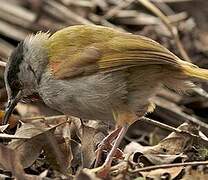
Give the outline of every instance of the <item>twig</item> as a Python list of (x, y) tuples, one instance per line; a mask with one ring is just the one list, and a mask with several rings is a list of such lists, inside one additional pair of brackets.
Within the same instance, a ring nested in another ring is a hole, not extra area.
[[(162, 98), (158, 99), (157, 97), (155, 98), (154, 98), (156, 105), (160, 108), (164, 109), (169, 113), (168, 116), (171, 116), (176, 118), (176, 116), (178, 116), (177, 119), (179, 120), (181, 119), (184, 123), (184, 121), (191, 122), (198, 125), (199, 126), (201, 127), (199, 128), (204, 128), (205, 133), (208, 129), (208, 124), (205, 123), (199, 120), (195, 117), (192, 116), (185, 113), (180, 109), (176, 103), (171, 102)], [(165, 117), (163, 118), (167, 118), (169, 117)]]
[(0, 133), (0, 138), (3, 139), (30, 139), (30, 137), (20, 137), (16, 135), (6, 134)]
[(30, 22), (30, 23), (34, 22), (35, 18), (36, 18), (36, 14), (35, 14), (32, 12), (21, 6), (19, 6), (8, 1), (8, 0), (5, 0), (1, 1), (0, 11), (4, 12), (4, 13), (13, 15), (15, 18), (18, 17), (17, 20), (17, 21), (22, 20), (23, 23), (23, 19), (25, 22)]
[(197, 161), (193, 162), (189, 162), (181, 163), (167, 164), (157, 165), (151, 166), (140, 168), (133, 170), (129, 170), (129, 172), (134, 173), (136, 172), (147, 171), (158, 169), (170, 168), (174, 167), (189, 166), (205, 165), (208, 165), (208, 161)]
[(50, 120), (63, 118), (67, 118), (67, 116), (65, 115), (58, 115), (56, 116), (51, 116), (47, 117), (43, 116), (29, 117), (28, 117), (21, 119), (22, 122), (26, 122), (30, 121), (43, 119), (44, 120)]
[(154, 1), (154, 3), (161, 11), (167, 15), (172, 15), (176, 13), (170, 8), (171, 7), (166, 4), (167, 3), (162, 2)]
[(108, 11), (107, 12), (104, 16), (104, 18), (109, 19), (116, 15), (120, 10), (128, 6), (135, 1), (133, 0), (127, 0), (129, 1), (124, 1), (120, 3), (116, 6), (115, 6), (111, 9)]
[(68, 18), (69, 19), (70, 19), (76, 23), (81, 24), (86, 24), (91, 25), (95, 24), (90, 21), (77, 14), (74, 12), (73, 12), (65, 6), (64, 6), (61, 4), (57, 2), (49, 0), (46, 0), (48, 1), (44, 1), (49, 5), (50, 5), (50, 7), (54, 8), (65, 17), (66, 23)]
[(89, 19), (96, 24), (100, 24), (104, 26), (110, 27), (118, 30), (121, 31), (125, 32), (126, 31), (122, 28), (111, 23), (105, 19), (95, 14), (91, 13), (89, 13)]
[(181, 133), (182, 131), (181, 130), (171, 126), (157, 121), (146, 117), (143, 117), (139, 119), (139, 121), (142, 120), (148, 123), (156, 126), (169, 131), (174, 132)]
[(6, 66), (6, 62), (0, 61), (0, 65), (1, 67), (5, 67)]
[(165, 124), (151, 119), (149, 118), (143, 117), (141, 118), (137, 121), (142, 120), (146, 122), (154, 125), (161, 128), (174, 132), (178, 133), (182, 133), (190, 136), (196, 140), (200, 140), (201, 144), (203, 144), (207, 146), (208, 146), (208, 142), (207, 139), (204, 138), (198, 135), (191, 133), (187, 131), (181, 130)]
[(178, 3), (185, 2), (194, 1), (192, 0), (151, 0), (152, 2), (156, 2), (169, 3)]
[(30, 33), (23, 28), (18, 28), (15, 26), (11, 25), (11, 24), (0, 20), (0, 34), (2, 34), (6, 36), (14, 39), (18, 41), (20, 41), (24, 39), (25, 39), (25, 37)]
[(200, 87), (195, 87), (193, 90), (194, 92), (201, 96), (205, 98), (208, 98), (208, 94), (205, 90)]

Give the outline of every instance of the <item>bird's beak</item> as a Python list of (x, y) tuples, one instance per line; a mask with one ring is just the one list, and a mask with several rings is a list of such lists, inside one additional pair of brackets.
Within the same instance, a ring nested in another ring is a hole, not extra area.
[(21, 91), (19, 91), (16, 96), (12, 97), (12, 96), (9, 98), (8, 103), (6, 107), (5, 112), (2, 123), (2, 125), (6, 125), (8, 123), (9, 119), (9, 118), (11, 115), (15, 107), (19, 101), (21, 97)]

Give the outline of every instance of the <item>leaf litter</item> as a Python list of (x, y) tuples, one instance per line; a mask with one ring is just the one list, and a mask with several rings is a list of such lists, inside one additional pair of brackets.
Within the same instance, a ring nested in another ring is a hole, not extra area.
[[(163, 0), (159, 1), (129, 0), (116, 1), (112, 0), (84, 0), (76, 1), (62, 0), (14, 1), (2, 0), (0, 10), (0, 66), (0, 105), (3, 110), (7, 99), (3, 76), (5, 62), (13, 49), (19, 41), (24, 39), (26, 35), (42, 30), (48, 30), (55, 31), (63, 27), (76, 24), (98, 24), (107, 26), (147, 36), (159, 42), (184, 59), (191, 61), (204, 68), (208, 68), (207, 59), (207, 12), (206, 8), (208, 4), (206, 0), (202, 0), (198, 3), (190, 0)], [(115, 157), (112, 166), (109, 179), (133, 179), (137, 180), (150, 179), (207, 179), (208, 133), (206, 121), (207, 117), (207, 98), (208, 84), (204, 82), (196, 82), (204, 91), (197, 89), (184, 95), (167, 89), (162, 90), (155, 100), (156, 111), (148, 115), (151, 121), (137, 122), (131, 126), (120, 147), (124, 153), (122, 158)], [(0, 177), (7, 177), (19, 179), (87, 179), (92, 180), (100, 179), (93, 170), (93, 164), (95, 160), (95, 152), (99, 143), (106, 135), (110, 131), (114, 130), (114, 125), (110, 124), (104, 125), (88, 120), (83, 123), (77, 118), (71, 117), (67, 118), (59, 113), (46, 107), (43, 102), (35, 102), (28, 105), (19, 104), (9, 121), (10, 126), (0, 126), (0, 137), (2, 144), (0, 148)], [(100, 164), (105, 160), (108, 150), (104, 150)], [(0, 111), (0, 123), (5, 112)], [(151, 118), (163, 123), (157, 125)], [(8, 129), (10, 134), (3, 133)]]

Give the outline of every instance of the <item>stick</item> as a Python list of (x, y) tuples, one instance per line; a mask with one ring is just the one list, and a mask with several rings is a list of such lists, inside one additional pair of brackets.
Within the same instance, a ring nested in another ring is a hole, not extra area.
[(174, 132), (178, 133), (182, 133), (186, 134), (190, 136), (196, 140), (200, 140), (201, 143), (207, 146), (208, 146), (208, 142), (207, 139), (204, 138), (198, 135), (191, 133), (187, 131), (183, 131), (179, 129), (173, 127), (162, 123), (151, 119), (149, 118), (143, 117), (138, 120), (142, 120), (146, 122), (154, 125), (161, 128)]
[(134, 170), (130, 170), (131, 174), (132, 173), (143, 171), (148, 171), (158, 169), (170, 168), (175, 167), (187, 166), (191, 166), (204, 165), (208, 165), (208, 161), (196, 161), (194, 162), (189, 162), (181, 163), (167, 164), (157, 165), (151, 166), (140, 168)]
[(5, 67), (6, 66), (6, 62), (0, 61), (0, 65), (1, 67)]

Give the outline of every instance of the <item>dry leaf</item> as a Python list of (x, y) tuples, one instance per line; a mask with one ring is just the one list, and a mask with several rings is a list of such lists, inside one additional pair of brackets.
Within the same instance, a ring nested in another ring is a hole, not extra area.
[[(56, 129), (57, 131), (60, 127), (62, 129), (61, 133), (62, 132), (61, 136), (63, 137), (64, 141), (62, 144), (60, 144), (61, 149), (64, 155), (64, 160), (66, 165), (66, 169), (67, 168), (71, 167), (71, 162), (73, 158), (73, 156), (71, 148), (71, 138), (70, 125), (72, 124), (67, 123), (65, 124), (64, 124), (60, 126)], [(55, 134), (56, 136), (56, 132), (55, 130)]]
[(4, 170), (8, 170), (12, 172), (12, 173), (16, 178), (24, 180), (25, 179), (26, 179), (22, 164), (20, 162), (20, 157), (18, 152), (11, 149), (3, 145), (0, 145), (0, 167), (4, 169)]
[(71, 147), (71, 138), (70, 127), (69, 122), (58, 127), (57, 128), (54, 133), (53, 136), (52, 134), (48, 140), (48, 142), (43, 148), (45, 152), (46, 156), (46, 157), (50, 164), (53, 168), (64, 173), (68, 172), (69, 174), (69, 169), (71, 166), (71, 162), (73, 158)]
[(186, 156), (182, 154), (175, 155), (167, 154), (163, 154), (159, 151), (154, 151), (154, 145), (153, 147), (149, 146), (143, 146), (135, 142), (132, 142), (126, 147), (124, 152), (128, 154), (132, 154), (130, 159), (132, 159), (132, 161), (138, 163), (138, 162), (143, 163), (144, 166), (152, 165), (165, 164), (171, 163), (176, 160), (180, 162), (184, 159), (186, 158)]
[(99, 129), (95, 129), (95, 128), (83, 125), (82, 133), (81, 138), (82, 147), (83, 161), (83, 167), (91, 167), (91, 166), (95, 160), (96, 156), (95, 151), (98, 144), (104, 139), (105, 135)]
[(5, 124), (7, 125), (1, 125), (0, 128), (0, 132), (2, 133), (8, 128), (9, 124)]
[[(0, 133), (0, 138), (5, 139), (31, 139), (28, 137), (29, 138), (25, 137), (20, 137), (16, 135), (7, 134), (3, 133)], [(8, 126), (6, 125), (5, 125), (6, 127)], [(5, 128), (4, 127), (4, 129), (5, 129)]]
[(55, 129), (56, 127), (60, 125), (60, 124), (53, 125), (49, 126), (47, 126), (43, 123), (39, 123), (23, 123), (23, 125), (19, 128), (17, 130), (15, 134), (16, 136), (26, 138), (31, 138), (29, 139), (22, 139), (12, 140), (10, 144), (7, 146), (14, 150), (20, 154), (20, 159), (23, 166), (24, 167), (29, 167), (38, 157), (43, 147), (43, 145), (48, 143), (48, 137), (50, 137), (50, 131)]
[(131, 154), (137, 152), (141, 152), (142, 154), (145, 150), (146, 151), (152, 147), (150, 146), (144, 146), (134, 141), (133, 141), (127, 145), (124, 150), (124, 153), (127, 154)]
[[(158, 145), (152, 147), (151, 149), (157, 152), (159, 152), (167, 154), (171, 154), (173, 155), (183, 153), (185, 149), (187, 149), (192, 146), (192, 140), (193, 140), (191, 136), (186, 133), (179, 133), (173, 132), (164, 139), (160, 141)], [(197, 129), (195, 129), (196, 127), (191, 125), (191, 124), (184, 123), (177, 128), (180, 130), (186, 131), (192, 133)]]
[(93, 139), (97, 132), (96, 129), (92, 128), (93, 127), (83, 126), (83, 131), (81, 139), (82, 146), (83, 162), (83, 167), (88, 167), (88, 168), (92, 165), (95, 160), (96, 155), (95, 152), (96, 148), (96, 144), (94, 143), (94, 139)]
[[(144, 166), (152, 165), (157, 164), (167, 164), (177, 160), (178, 161), (180, 162), (188, 158), (187, 157), (187, 156), (183, 154), (185, 150), (191, 146), (192, 146), (192, 137), (187, 134), (183, 133), (179, 133), (173, 132), (164, 139), (160, 141), (157, 145), (153, 146), (143, 146), (135, 142), (130, 143), (127, 147), (126, 147), (124, 152), (126, 152), (130, 154), (133, 153), (131, 157), (131, 159), (135, 162), (140, 162), (144, 164)], [(185, 123), (178, 127), (178, 129), (183, 130), (189, 131), (191, 134), (194, 129), (195, 131), (195, 127), (190, 125), (186, 123)]]
[(81, 144), (75, 141), (76, 140), (71, 140), (71, 148), (73, 156), (73, 158), (71, 164), (71, 168), (72, 168), (74, 172), (78, 170), (79, 168), (80, 167), (81, 167), (83, 163), (82, 162), (83, 160), (82, 156), (83, 158), (82, 152), (82, 148)]
[[(186, 156), (182, 154), (176, 155), (171, 155), (155, 154), (145, 154), (141, 155), (138, 157), (139, 156), (135, 154), (137, 153), (135, 153), (133, 158), (134, 162), (142, 162), (145, 166), (150, 165), (154, 165), (167, 164), (171, 163), (175, 161), (180, 162), (181, 162), (188, 158)], [(136, 158), (137, 157), (137, 160)]]
[(162, 179), (173, 179), (177, 177), (181, 172), (183, 169), (183, 167), (171, 167), (173, 168), (159, 169), (154, 170), (147, 172), (140, 172), (145, 178), (146, 179), (156, 179), (154, 180), (159, 179), (157, 180)]
[[(46, 177), (42, 177), (40, 174), (39, 176), (26, 174), (26, 178), (29, 180), (51, 180), (51, 178)], [(41, 174), (42, 174), (42, 173), (41, 172)]]
[[(159, 153), (168, 155), (169, 154), (174, 155), (183, 153), (185, 149), (187, 149), (192, 146), (192, 137), (186, 133), (178, 133), (174, 132), (172, 133), (162, 140), (156, 145), (151, 147), (148, 151), (149, 151), (152, 153)], [(190, 124), (184, 123), (178, 127), (179, 130), (183, 130), (188, 132), (193, 133), (193, 130), (195, 130), (195, 126), (193, 126)]]
[(191, 169), (187, 167), (185, 173), (184, 178), (183, 176), (182, 180), (206, 180), (208, 179), (208, 175), (205, 169), (205, 172), (197, 170)]
[(75, 180), (102, 180), (96, 176), (95, 173), (88, 169), (83, 169), (83, 171), (82, 169), (76, 177)]

